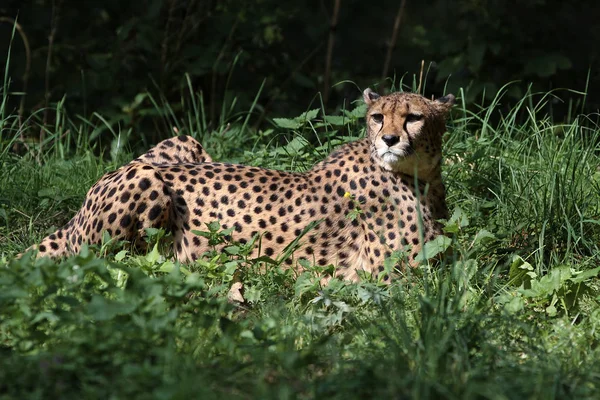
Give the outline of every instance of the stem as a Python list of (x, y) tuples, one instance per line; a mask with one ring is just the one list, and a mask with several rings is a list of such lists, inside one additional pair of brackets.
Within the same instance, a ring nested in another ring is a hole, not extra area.
[(327, 52), (326, 57), (326, 62), (324, 78), (323, 103), (326, 105), (328, 101), (330, 89), (330, 85), (331, 65), (332, 55), (335, 39), (335, 33), (337, 25), (340, 6), (342, 0), (335, 0), (333, 13), (330, 22), (330, 26), (328, 44)]
[(51, 21), (51, 29), (48, 41), (49, 42), (46, 62), (45, 77), (45, 97), (43, 119), (39, 137), (39, 155), (42, 152), (43, 142), (45, 138), (45, 127), (47, 123), (48, 115), (48, 107), (51, 95), (50, 88), (50, 76), (51, 62), (54, 42), (58, 27), (58, 16), (62, 0), (55, 1), (53, 3)]
[(421, 65), (419, 78), (419, 82), (418, 87), (416, 93), (420, 93), (421, 91), (423, 75), (424, 67), (424, 60), (422, 60)]
[(171, 26), (175, 24), (174, 17), (176, 2), (176, 0), (168, 0), (168, 17), (166, 23), (163, 39), (161, 45), (161, 57), (160, 86), (160, 90), (163, 91), (165, 87), (165, 79), (167, 68), (166, 66), (170, 39)]
[(216, 71), (218, 66), (225, 54), (225, 51), (231, 41), (234, 34), (237, 28), (237, 26), (240, 20), (241, 19), (237, 18), (230, 30), (229, 34), (220, 51), (213, 65), (212, 72), (211, 92), (210, 105), (210, 116), (211, 122), (215, 120), (216, 106), (216, 93), (217, 79), (217, 75)]
[[(31, 52), (29, 43), (28, 38), (24, 30), (20, 24), (14, 19), (9, 17), (0, 17), (0, 23), (4, 22), (9, 23), (14, 26), (14, 27), (19, 34), (23, 42), (25, 48), (26, 56), (26, 61), (25, 70), (22, 77), (23, 85), (23, 94), (20, 101), (19, 109), (18, 113), (19, 123), (19, 127), (22, 128), (23, 117), (25, 104), (25, 99), (27, 94), (28, 82), (31, 65)], [(23, 140), (22, 133), (22, 129), (20, 132), (21, 140)]]
[(391, 38), (389, 43), (386, 57), (383, 69), (381, 81), (385, 80), (388, 74), (390, 64), (393, 50), (396, 44), (398, 33), (401, 21), (404, 11), (406, 3), (406, 0), (402, 0), (395, 20)]

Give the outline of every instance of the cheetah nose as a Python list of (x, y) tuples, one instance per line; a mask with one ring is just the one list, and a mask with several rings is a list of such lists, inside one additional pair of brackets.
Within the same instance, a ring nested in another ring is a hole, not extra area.
[(389, 147), (393, 146), (394, 145), (399, 142), (400, 139), (399, 136), (393, 135), (384, 135), (382, 138), (383, 142)]

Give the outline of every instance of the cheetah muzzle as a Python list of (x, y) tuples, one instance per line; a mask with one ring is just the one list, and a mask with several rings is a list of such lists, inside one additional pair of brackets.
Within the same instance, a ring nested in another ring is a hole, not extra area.
[[(205, 229), (208, 222), (219, 221), (224, 229), (233, 228), (232, 239), (245, 244), (259, 234), (261, 244), (254, 249), (254, 256), (279, 254), (312, 223), (318, 224), (301, 239), (301, 245), (284, 263), (301, 270), (300, 259), (320, 266), (335, 265), (335, 275), (357, 281), (359, 270), (378, 275), (384, 272), (384, 260), (395, 251), (407, 251), (407, 264), (412, 265), (424, 242), (431, 240), (442, 232), (438, 219), (447, 218), (445, 191), (441, 176), (442, 137), (447, 116), (455, 98), (450, 95), (434, 101), (412, 93), (397, 93), (381, 96), (367, 88), (362, 95), (369, 108), (366, 115), (366, 138), (342, 146), (306, 173), (295, 173), (212, 161), (199, 143), (189, 136), (181, 136), (163, 141), (143, 155), (117, 170), (102, 177), (88, 192), (82, 207), (69, 223), (44, 239), (37, 248), (39, 256), (57, 257), (79, 252), (83, 243), (98, 244), (105, 231), (115, 239), (141, 242), (146, 228), (163, 228), (173, 233), (175, 256), (182, 262), (193, 262), (209, 250), (208, 240), (192, 232)], [(391, 278), (386, 273), (383, 279), (387, 281)]]

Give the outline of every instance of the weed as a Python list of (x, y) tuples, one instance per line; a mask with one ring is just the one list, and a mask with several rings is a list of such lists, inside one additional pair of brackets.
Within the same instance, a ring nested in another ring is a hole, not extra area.
[[(600, 221), (599, 128), (582, 115), (560, 124), (539, 112), (552, 95), (528, 93), (511, 108), (503, 104), (502, 90), (490, 104), (470, 113), (464, 106), (456, 110), (446, 139), (444, 172), (451, 216), (444, 224), (444, 235), (424, 247), (418, 268), (395, 272), (405, 254), (393, 253), (384, 267), (396, 277), (390, 286), (365, 275), (359, 284), (332, 279), (325, 285), (321, 278), (333, 269), (304, 263), (302, 272), (282, 268), (311, 226), (278, 257), (251, 257), (252, 249), (261, 246), (260, 233), (250, 243), (237, 243), (233, 229), (223, 230), (217, 220), (196, 233), (209, 239), (214, 248), (193, 264), (182, 265), (174, 261), (165, 231), (147, 231), (147, 251), (131, 251), (107, 237), (98, 248), (84, 248), (80, 254), (64, 260), (32, 259), (30, 253), (17, 260), (14, 255), (41, 238), (48, 229), (65, 223), (78, 207), (90, 185), (105, 172), (132, 158), (127, 130), (112, 129), (106, 160), (97, 156), (104, 131), (115, 125), (98, 115), (78, 126), (56, 105), (56, 126), (48, 128), (39, 158), (30, 152), (18, 157), (10, 149), (19, 134), (15, 116), (3, 110), (0, 157), (0, 392), (2, 397), (192, 397), (215, 398), (597, 398), (600, 391), (598, 340), (600, 319), (598, 272)], [(249, 125), (248, 115), (232, 114), (216, 128), (207, 123), (201, 94), (194, 94), (188, 81), (189, 93), (176, 107), (147, 95), (165, 119), (165, 126), (199, 137), (218, 158), (283, 169), (306, 170), (336, 146), (361, 136), (362, 105), (340, 111), (339, 115), (323, 115), (322, 109), (311, 109), (296, 118), (276, 118), (272, 129), (259, 132)], [(243, 281), (245, 305), (234, 305), (226, 300), (230, 284)]]

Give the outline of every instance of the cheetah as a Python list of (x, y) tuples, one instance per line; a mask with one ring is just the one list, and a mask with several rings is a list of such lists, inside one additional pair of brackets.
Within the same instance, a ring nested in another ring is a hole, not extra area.
[(301, 269), (306, 262), (321, 266), (335, 265), (335, 277), (357, 281), (362, 271), (389, 281), (391, 276), (384, 272), (384, 261), (394, 251), (406, 251), (408, 266), (417, 265), (415, 258), (424, 244), (442, 233), (439, 219), (447, 218), (445, 190), (441, 174), (442, 136), (446, 130), (446, 120), (455, 99), (452, 94), (432, 101), (418, 94), (398, 92), (383, 96), (367, 88), (362, 96), (367, 105), (365, 138), (341, 146), (324, 160), (305, 173), (289, 172), (213, 161), (197, 141), (188, 136), (167, 139), (141, 157), (101, 178), (88, 192), (82, 207), (71, 221), (43, 240), (38, 247), (38, 256), (58, 257), (79, 252), (83, 243), (100, 243), (104, 230), (114, 238), (137, 242), (143, 237), (146, 228), (163, 228), (173, 234), (175, 256), (182, 262), (194, 262), (210, 249), (207, 239), (194, 233), (214, 221), (219, 221), (223, 229), (232, 228), (231, 239), (245, 243), (260, 235), (260, 246), (255, 246), (253, 257), (278, 255), (311, 224), (317, 224), (301, 238), (300, 245), (285, 262), (287, 267)]

